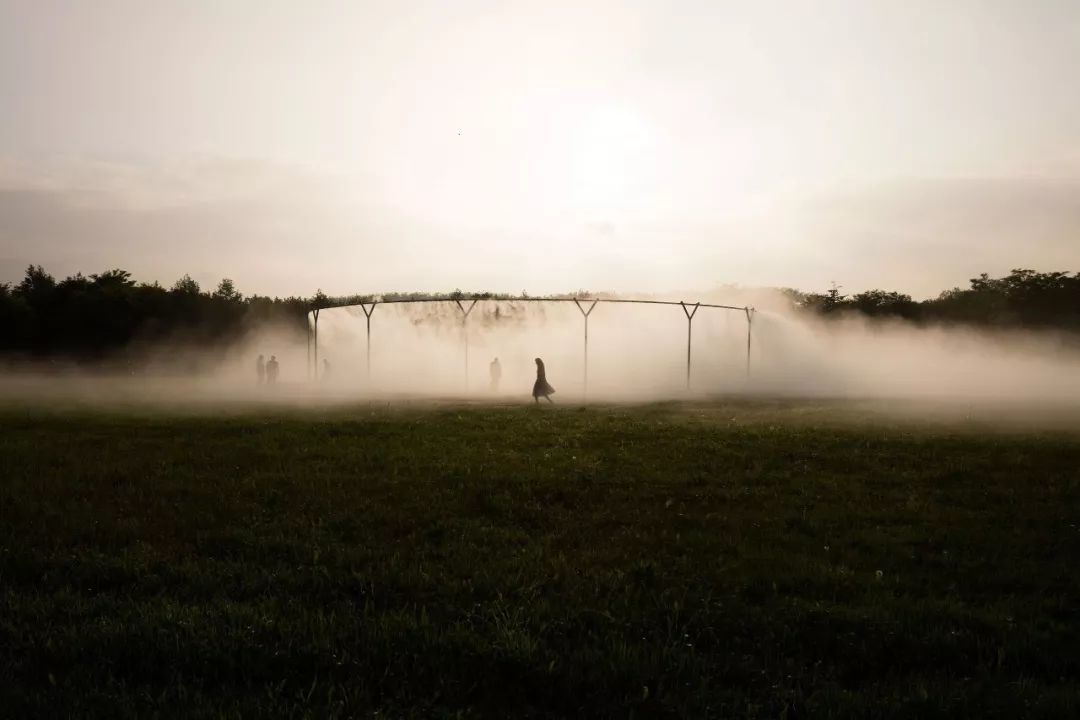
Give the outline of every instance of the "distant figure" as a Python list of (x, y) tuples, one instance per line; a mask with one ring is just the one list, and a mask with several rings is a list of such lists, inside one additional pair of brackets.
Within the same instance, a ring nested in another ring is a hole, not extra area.
[(266, 364), (265, 370), (266, 374), (266, 380), (267, 384), (272, 385), (276, 384), (279, 370), (279, 364), (274, 355), (272, 355), (270, 359)]
[(263, 354), (260, 354), (257, 359), (256, 365), (257, 383), (259, 385), (265, 384), (266, 380), (266, 365)]
[(328, 380), (330, 373), (330, 364), (328, 359), (324, 359), (323, 371), (323, 375), (322, 377), (323, 381)]
[(535, 362), (537, 367), (537, 378), (534, 384), (533, 391), (533, 396), (536, 403), (539, 404), (539, 397), (543, 396), (549, 403), (553, 403), (550, 397), (556, 390), (547, 382), (544, 362), (539, 358), (535, 358)]
[(502, 373), (501, 364), (497, 356), (490, 364), (489, 368), (490, 374), (490, 388), (492, 392), (497, 392)]

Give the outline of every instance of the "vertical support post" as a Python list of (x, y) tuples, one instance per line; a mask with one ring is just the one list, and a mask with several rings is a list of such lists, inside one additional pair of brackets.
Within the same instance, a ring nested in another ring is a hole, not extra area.
[(752, 326), (752, 320), (756, 310), (752, 307), (744, 307), (744, 311), (746, 315), (747, 323), (746, 370), (746, 375), (749, 380), (751, 369), (751, 348)]
[(587, 397), (588, 385), (588, 324), (589, 318), (588, 314), (584, 314), (584, 321), (583, 350), (583, 398)]
[(701, 304), (695, 303), (692, 311), (688, 310), (685, 302), (681, 301), (679, 302), (688, 321), (687, 340), (687, 355), (686, 378), (686, 387), (689, 391), (691, 380), (691, 359), (692, 325), (692, 321)]
[(586, 311), (576, 297), (574, 302), (584, 318), (584, 333), (583, 356), (583, 397), (587, 397), (588, 385), (588, 324), (589, 318), (598, 301), (594, 298)]
[(320, 309), (316, 307), (313, 311), (314, 319), (314, 340), (313, 344), (314, 354), (314, 379), (317, 381), (319, 377), (318, 350), (318, 322)]
[(466, 310), (459, 299), (454, 301), (462, 314), (462, 322), (464, 342), (465, 368), (465, 385), (466, 393), (468, 390), (469, 363), (468, 331), (467, 326), (468, 317), (477, 303), (477, 299), (473, 299)]
[(377, 301), (372, 301), (370, 309), (363, 303), (359, 303), (365, 315), (366, 321), (366, 370), (367, 380), (370, 381), (371, 371), (371, 316), (377, 304)]

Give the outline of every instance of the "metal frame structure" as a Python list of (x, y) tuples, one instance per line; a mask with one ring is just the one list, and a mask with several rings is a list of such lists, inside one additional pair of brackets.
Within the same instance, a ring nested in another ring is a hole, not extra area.
[[(692, 327), (694, 318), (700, 308), (718, 309), (744, 312), (747, 323), (746, 356), (746, 376), (751, 375), (752, 326), (756, 309), (749, 306), (734, 306), (696, 302), (607, 298), (479, 298), (468, 298), (398, 299), (328, 305), (313, 308), (309, 313), (311, 320), (308, 325), (308, 377), (317, 380), (319, 375), (318, 356), (318, 324), (320, 309), (359, 307), (364, 312), (366, 324), (366, 375), (370, 379), (371, 372), (371, 317), (378, 304), (454, 303), (461, 315), (464, 355), (465, 387), (467, 392), (469, 364), (468, 317), (479, 302), (505, 303), (534, 302), (552, 303), (561, 302), (573, 302), (583, 316), (583, 387), (586, 394), (588, 389), (588, 323), (590, 315), (599, 303), (668, 305), (681, 307), (687, 320), (686, 388), (690, 389), (692, 361)], [(312, 352), (314, 356), (314, 377), (312, 373)]]

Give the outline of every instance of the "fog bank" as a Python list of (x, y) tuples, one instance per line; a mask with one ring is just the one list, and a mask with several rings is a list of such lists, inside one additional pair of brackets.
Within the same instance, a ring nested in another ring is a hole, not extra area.
[[(213, 371), (182, 373), (177, 359), (191, 358), (191, 367), (199, 367), (199, 347), (173, 346), (145, 349), (145, 361), (127, 371), (98, 374), (56, 364), (9, 364), (0, 385), (0, 399), (73, 399), (93, 403), (241, 403), (334, 404), (362, 400), (447, 399), (492, 402), (529, 402), (537, 356), (544, 359), (556, 403), (712, 399), (727, 396), (945, 401), (1080, 406), (1080, 338), (1048, 333), (999, 332), (851, 318), (823, 320), (789, 310), (779, 296), (741, 296), (734, 290), (722, 299), (735, 306), (752, 299), (759, 307), (749, 327), (745, 311), (701, 307), (690, 325), (681, 306), (599, 303), (588, 320), (588, 364), (585, 368), (584, 316), (572, 302), (479, 301), (466, 318), (456, 303), (378, 304), (371, 313), (369, 346), (364, 313), (359, 307), (322, 310), (319, 315), (317, 350), (295, 334), (271, 327), (243, 339), (227, 353), (215, 355)], [(278, 358), (281, 370), (276, 386), (257, 385), (255, 363), (258, 355)], [(490, 382), (489, 363), (498, 356), (503, 372), (497, 387)], [(692, 327), (689, 376), (687, 365), (688, 327)], [(167, 374), (154, 360), (168, 357)]]

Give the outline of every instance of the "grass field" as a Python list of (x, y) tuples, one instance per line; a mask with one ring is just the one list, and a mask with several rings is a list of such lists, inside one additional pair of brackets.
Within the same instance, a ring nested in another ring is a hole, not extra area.
[(1080, 711), (1080, 436), (1062, 428), (995, 430), (976, 420), (916, 422), (830, 404), (743, 402), (633, 407), (345, 407), (332, 410), (245, 409), (157, 413), (147, 410), (34, 409), (16, 404), (0, 412), (0, 717), (224, 716), (341, 717), (1076, 717)]

